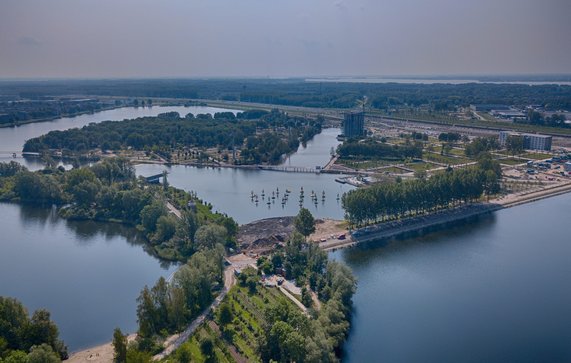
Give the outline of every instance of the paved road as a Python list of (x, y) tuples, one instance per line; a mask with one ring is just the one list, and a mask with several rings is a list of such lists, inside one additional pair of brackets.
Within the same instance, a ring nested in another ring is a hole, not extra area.
[(205, 320), (210, 311), (217, 308), (220, 304), (230, 289), (235, 283), (233, 266), (228, 266), (224, 271), (224, 287), (221, 292), (211, 304), (211, 305), (204, 310), (182, 333), (170, 336), (164, 343), (165, 349), (160, 353), (154, 356), (153, 355), (153, 360), (157, 361), (165, 358), (173, 352), (189, 339), (196, 330)]
[(168, 201), (166, 202), (166, 206), (170, 212), (174, 214), (178, 219), (182, 219), (182, 215), (181, 212)]

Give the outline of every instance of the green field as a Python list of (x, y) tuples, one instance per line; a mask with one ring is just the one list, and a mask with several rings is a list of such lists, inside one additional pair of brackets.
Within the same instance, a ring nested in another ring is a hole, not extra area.
[(423, 162), (412, 162), (414, 163), (409, 163), (405, 164), (405, 167), (411, 169), (415, 171), (424, 171), (440, 167), (431, 163)]
[(530, 152), (528, 153), (522, 154), (521, 157), (529, 159), (537, 160), (541, 160), (551, 158), (551, 155), (543, 153), (534, 152)]
[(401, 164), (403, 161), (393, 160), (370, 160), (358, 161), (342, 159), (341, 158), (337, 160), (337, 164), (359, 170), (363, 170), (377, 168), (386, 166), (390, 166), (396, 164)]
[(465, 152), (464, 149), (457, 148), (453, 148), (450, 150), (450, 154), (458, 156), (463, 157), (465, 156)]
[(426, 160), (444, 164), (449, 165), (455, 165), (468, 163), (473, 161), (465, 157), (455, 157), (437, 154), (438, 153), (425, 153), (423, 157)]
[(501, 159), (497, 160), (502, 164), (507, 165), (516, 165), (520, 164), (525, 163), (529, 160), (525, 159), (517, 158), (507, 158), (505, 159)]
[(389, 168), (385, 168), (378, 170), (379, 173), (383, 173), (385, 172), (399, 174), (405, 173), (408, 172), (400, 168), (396, 167), (387, 167)]

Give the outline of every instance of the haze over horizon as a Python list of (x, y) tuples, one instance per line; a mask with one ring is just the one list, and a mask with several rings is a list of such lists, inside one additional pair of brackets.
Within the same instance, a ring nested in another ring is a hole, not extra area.
[(428, 2), (421, 0), (311, 0), (269, 1), (255, 0), (171, 1), (133, 0), (113, 1), (27, 0), (2, 0), (0, 8), (0, 78), (104, 78), (305, 77), (379, 75), (538, 74), (571, 73), (571, 0), (486, 0), (476, 1), (438, 0)]

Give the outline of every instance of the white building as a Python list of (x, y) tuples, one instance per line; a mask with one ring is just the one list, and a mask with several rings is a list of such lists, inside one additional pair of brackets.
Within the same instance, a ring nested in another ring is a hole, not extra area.
[(529, 150), (539, 150), (550, 151), (552, 146), (552, 136), (536, 134), (527, 134), (519, 133), (508, 131), (500, 131), (499, 136), (499, 142), (502, 147), (504, 147), (508, 137), (510, 136), (523, 137), (523, 148)]

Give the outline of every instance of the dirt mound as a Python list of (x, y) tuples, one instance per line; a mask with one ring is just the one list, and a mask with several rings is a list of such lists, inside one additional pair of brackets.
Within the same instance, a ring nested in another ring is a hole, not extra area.
[(238, 244), (243, 251), (254, 252), (260, 254), (272, 250), (277, 244), (286, 242), (295, 229), (293, 222), (295, 217), (278, 217), (260, 220), (244, 225), (240, 226), (237, 238)]

